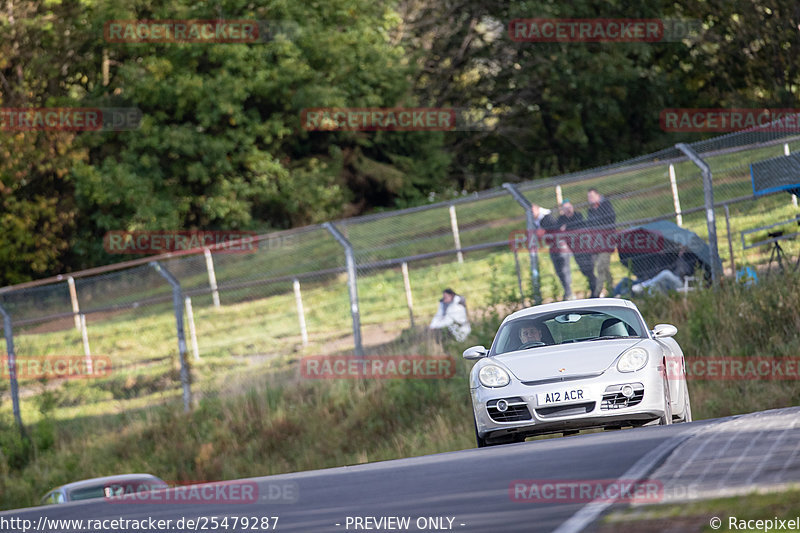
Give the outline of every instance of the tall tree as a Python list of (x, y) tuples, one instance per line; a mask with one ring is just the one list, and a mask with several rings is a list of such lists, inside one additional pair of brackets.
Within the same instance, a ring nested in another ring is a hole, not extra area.
[[(632, 6), (615, 1), (581, 0), (569, 3), (528, 0), (513, 3), (471, 0), (403, 0), (400, 9), (405, 18), (402, 39), (418, 52), (415, 57), (420, 67), (415, 87), (422, 100), (469, 109), (492, 118), (486, 131), (447, 137), (454, 154), (454, 173), (461, 174), (464, 187), (481, 189), (509, 179), (551, 175), (611, 163), (667, 147), (680, 139), (659, 129), (658, 114), (665, 107), (704, 107), (729, 106), (738, 103), (778, 107), (796, 104), (798, 81), (798, 6), (790, 0), (772, 0), (766, 3), (749, 0), (689, 2), (654, 0)], [(693, 20), (702, 24), (701, 30), (680, 41), (651, 43), (514, 42), (508, 35), (508, 22), (518, 18), (648, 18)]]
[(403, 50), (391, 45), (387, 34), (398, 21), (391, 8), (365, 0), (335, 0), (310, 4), (275, 2), (259, 7), (242, 0), (230, 0), (213, 9), (203, 4), (151, 2), (133, 8), (105, 5), (92, 20), (96, 31), (110, 19), (255, 19), (266, 21), (276, 34), (273, 41), (260, 44), (106, 44), (113, 67), (107, 88), (94, 79), (87, 98), (105, 105), (138, 107), (144, 115), (141, 129), (94, 138), (88, 163), (74, 167), (78, 202), (85, 219), (83, 241), (107, 229), (242, 228), (286, 227), (320, 221), (419, 197), (421, 187), (438, 188), (446, 177), (447, 160), (437, 148), (442, 142), (433, 135), (307, 132), (300, 125), (301, 110), (313, 107), (374, 107), (403, 105), (410, 91), (407, 65), (403, 66)]
[[(77, 213), (68, 168), (87, 157), (85, 152), (74, 144), (76, 133), (65, 131), (26, 131), (16, 129), (8, 112), (0, 117), (0, 207), (0, 284), (19, 282), (65, 269)], [(11, 109), (62, 105), (73, 102), (71, 91), (94, 67), (91, 57), (82, 44), (83, 7), (80, 2), (70, 0), (43, 2), (27, 0), (8, 0), (0, 14), (0, 106), (7, 111)]]

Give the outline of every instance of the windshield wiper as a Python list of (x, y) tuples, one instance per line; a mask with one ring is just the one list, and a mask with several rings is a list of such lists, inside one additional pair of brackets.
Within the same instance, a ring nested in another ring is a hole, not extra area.
[[(509, 353), (528, 350), (534, 348), (548, 346), (554, 346), (551, 344), (536, 344), (538, 345), (531, 346), (524, 348), (517, 348), (513, 350), (511, 350), (507, 352), (502, 352), (502, 354)], [(501, 355), (501, 354), (497, 354), (497, 355)]]
[(604, 335), (606, 336), (602, 336), (586, 340), (590, 341), (603, 340), (610, 339), (631, 338), (635, 338), (635, 336), (625, 335), (626, 336), (620, 335)]

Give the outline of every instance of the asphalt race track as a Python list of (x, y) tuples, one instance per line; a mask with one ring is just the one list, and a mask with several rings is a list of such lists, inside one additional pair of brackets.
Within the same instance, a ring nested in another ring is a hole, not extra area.
[[(288, 532), (398, 531), (528, 532), (535, 531), (579, 531), (589, 527), (616, 502), (560, 501), (556, 502), (518, 501), (513, 497), (514, 480), (610, 480), (653, 479), (654, 472), (663, 478), (683, 479), (696, 470), (695, 479), (722, 479), (727, 485), (739, 465), (749, 473), (749, 483), (758, 485), (751, 458), (756, 457), (765, 476), (781, 475), (800, 480), (800, 442), (794, 433), (800, 407), (708, 421), (580, 435), (481, 449), (474, 449), (392, 461), (250, 479), (244, 483), (257, 484), (258, 501), (231, 503), (218, 501), (184, 502), (113, 503), (102, 500), (0, 512), (0, 531), (23, 531), (21, 520), (30, 520), (31, 531), (99, 531), (95, 528), (48, 525), (47, 519), (102, 519), (173, 520), (171, 529), (130, 528), (108, 522), (102, 531), (154, 531), (225, 530), (212, 527), (210, 517), (227, 518), (229, 531), (234, 517), (278, 517), (276, 531)], [(273, 523), (250, 521), (247, 531), (265, 531), (259, 525)], [(713, 465), (725, 465), (720, 475), (715, 478)], [(408, 518), (407, 525), (387, 518)], [(186, 519), (199, 519), (197, 523), (187, 525)], [(182, 528), (173, 525), (183, 517)], [(703, 452), (711, 455), (703, 463)], [(711, 446), (697, 446), (704, 441)]]

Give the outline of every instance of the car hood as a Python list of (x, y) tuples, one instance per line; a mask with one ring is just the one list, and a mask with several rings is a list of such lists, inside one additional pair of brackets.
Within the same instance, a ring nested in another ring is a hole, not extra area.
[(642, 338), (616, 339), (571, 343), (563, 345), (535, 347), (530, 349), (495, 356), (490, 359), (503, 363), (519, 381), (535, 381), (562, 378), (575, 377), (588, 374), (598, 374), (610, 367), (621, 353), (641, 342)]

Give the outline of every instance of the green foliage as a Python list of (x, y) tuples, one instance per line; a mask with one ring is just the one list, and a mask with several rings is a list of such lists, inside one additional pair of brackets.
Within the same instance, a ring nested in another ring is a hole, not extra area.
[[(665, 148), (688, 137), (664, 132), (659, 125), (659, 112), (665, 108), (742, 107), (796, 107), (800, 74), (795, 62), (800, 37), (790, 20), (796, 6), (787, 0), (763, 4), (746, 1), (679, 2), (650, 0), (633, 5), (586, 0), (565, 3), (530, 0), (511, 2), (409, 0), (405, 3), (409, 29), (404, 37), (419, 67), (415, 84), (417, 92), (436, 104), (471, 109), (479, 115), (486, 114), (496, 123), (488, 132), (456, 134), (448, 137), (460, 186), (472, 190), (501, 184), (510, 174), (529, 179), (603, 165)], [(681, 19), (701, 23), (702, 29), (682, 41), (650, 43), (513, 42), (508, 35), (508, 22), (520, 18), (640, 18)], [(448, 18), (449, 24), (427, 23)]]
[[(118, 260), (102, 251), (101, 236), (110, 229), (257, 229), (286, 228), (378, 210), (415, 205), (497, 185), (502, 181), (543, 176), (610, 163), (687, 140), (661, 131), (658, 111), (667, 107), (794, 107), (798, 106), (797, 30), (789, 21), (795, 5), (785, 0), (763, 5), (743, 1), (690, 3), (653, 0), (635, 6), (586, 0), (566, 4), (531, 0), (510, 3), (470, 0), (377, 2), (350, 0), (301, 2), (225, 0), (216, 4), (151, 0), (135, 3), (24, 0), (11, 3), (0, 16), (0, 102), (5, 107), (137, 107), (144, 115), (140, 130), (115, 132), (8, 132), (0, 137), (0, 283), (7, 284)], [(679, 18), (700, 21), (701, 34), (674, 43), (517, 43), (507, 37), (508, 20), (533, 17)], [(488, 115), (492, 126), (484, 131), (428, 132), (308, 132), (299, 121), (303, 108), (330, 107), (442, 106)], [(112, 19), (260, 19), (277, 31), (274, 41), (256, 44), (106, 43), (103, 28)]]
[(743, 356), (787, 357), (796, 356), (800, 343), (800, 280), (797, 274), (763, 276), (756, 284), (748, 285), (725, 279), (724, 285), (714, 290), (698, 291), (686, 299), (678, 293), (657, 294), (643, 298), (640, 307), (649, 325), (673, 319), (680, 329), (676, 338), (689, 357), (720, 357)]
[[(0, 225), (3, 229), (0, 239), (0, 280), (3, 284), (20, 282), (64, 270), (70, 259), (70, 242), (75, 226), (77, 211), (68, 174), (71, 166), (85, 159), (85, 153), (73, 145), (75, 133), (62, 131), (13, 131), (4, 125), (0, 140)], [(20, 108), (64, 105), (69, 89), (86, 65), (90, 56), (80, 43), (81, 8), (74, 2), (40, 2), (26, 1), (9, 4), (0, 17), (0, 105), (4, 108)], [(69, 58), (64, 56), (63, 50), (71, 50)]]
[[(0, 244), (0, 259), (6, 268), (5, 281), (13, 282), (115, 259), (102, 252), (102, 234), (111, 229), (246, 229), (287, 228), (401, 203), (418, 202), (431, 192), (442, 188), (450, 158), (441, 150), (443, 138), (440, 134), (306, 132), (299, 124), (303, 108), (331, 106), (348, 107), (415, 105), (408, 82), (409, 66), (400, 47), (392, 45), (389, 34), (401, 22), (389, 6), (363, 0), (299, 3), (270, 2), (259, 6), (236, 0), (213, 6), (191, 2), (167, 3), (158, 1), (136, 4), (55, 2), (45, 11), (31, 2), (15, 3), (16, 15), (28, 14), (32, 20), (58, 20), (57, 24), (0, 25), (0, 33), (8, 48), (0, 72), (9, 76), (22, 69), (30, 90), (4, 96), (4, 104), (139, 108), (144, 116), (139, 130), (75, 134), (28, 132), (0, 141), (0, 153), (7, 155), (0, 169), (5, 190), (1, 222), (10, 230)], [(110, 20), (218, 18), (266, 20), (271, 27), (283, 28), (272, 42), (252, 44), (180, 44), (104, 43), (103, 25)], [(19, 45), (39, 40), (35, 48), (43, 57), (60, 55), (63, 49), (80, 50), (68, 59), (51, 86), (40, 82), (51, 77), (46, 65)], [(109, 72), (107, 85), (103, 76), (104, 55)]]
[(4, 413), (0, 414), (0, 475), (0, 490), (2, 490), (7, 474), (12, 471), (26, 468), (39, 452), (45, 452), (54, 446), (56, 439), (56, 426), (50, 415), (56, 406), (55, 395), (49, 391), (45, 391), (35, 399), (42, 417), (39, 422), (22, 430), (15, 424), (11, 417)]
[[(695, 292), (685, 299), (679, 294), (649, 296), (637, 302), (649, 325), (665, 322), (678, 326), (676, 339), (683, 349), (689, 366), (694, 361), (739, 357), (780, 358), (795, 358), (800, 350), (800, 280), (799, 274), (766, 276), (762, 275), (757, 284), (747, 285), (728, 280), (719, 289)], [(689, 381), (695, 416), (725, 416), (758, 410), (784, 407), (800, 404), (800, 386), (796, 379), (754, 380), (700, 380)]]

